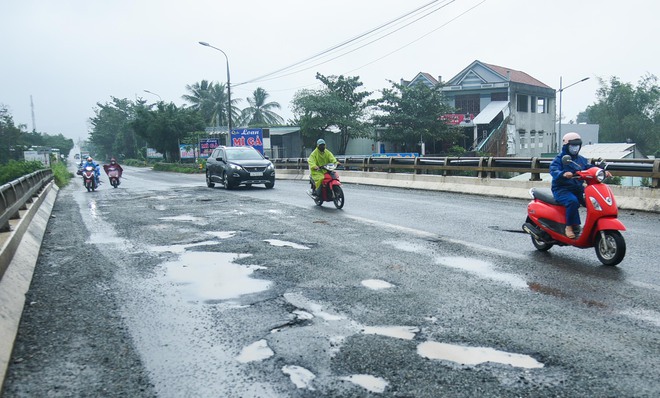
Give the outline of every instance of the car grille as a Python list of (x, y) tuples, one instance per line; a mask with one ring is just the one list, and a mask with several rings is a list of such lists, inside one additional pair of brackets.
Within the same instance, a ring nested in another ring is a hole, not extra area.
[(249, 172), (264, 172), (266, 168), (264, 167), (244, 167), (245, 170)]

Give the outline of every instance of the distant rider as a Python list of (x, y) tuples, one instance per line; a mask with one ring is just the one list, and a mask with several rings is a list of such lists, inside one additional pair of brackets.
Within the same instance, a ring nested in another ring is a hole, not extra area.
[(100, 168), (99, 164), (95, 162), (91, 156), (89, 157), (88, 157), (86, 161), (82, 166), (83, 171), (87, 166), (92, 166), (94, 169), (96, 184), (97, 186), (100, 185), (100, 178), (99, 180), (100, 174)]
[(322, 139), (317, 139), (317, 148), (309, 155), (308, 162), (311, 176), (315, 184), (315, 189), (312, 195), (320, 197), (321, 195), (321, 188), (325, 173), (319, 168), (329, 163), (340, 164), (331, 152), (326, 149), (326, 142)]
[(122, 177), (123, 169), (117, 162), (115, 158), (114, 157), (110, 159), (110, 164), (104, 164), (103, 167), (106, 174), (109, 174), (109, 171), (113, 170), (117, 170), (119, 174), (119, 178), (121, 178)]

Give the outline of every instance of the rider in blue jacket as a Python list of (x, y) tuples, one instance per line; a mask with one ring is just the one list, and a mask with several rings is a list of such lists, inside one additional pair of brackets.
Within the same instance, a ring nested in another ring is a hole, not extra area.
[[(555, 200), (566, 207), (566, 223), (565, 234), (568, 238), (573, 239), (580, 233), (580, 227), (581, 223), (580, 216), (578, 211), (580, 204), (585, 205), (584, 196), (584, 188), (583, 181), (573, 178), (576, 171), (585, 170), (595, 166), (587, 161), (588, 160), (579, 154), (582, 144), (581, 136), (575, 132), (568, 132), (562, 139), (562, 151), (555, 157), (550, 166), (550, 173), (552, 177), (552, 183), (551, 187)], [(566, 154), (571, 156), (572, 162), (564, 164), (562, 159)]]
[(86, 162), (81, 165), (81, 169), (83, 169), (87, 166), (92, 166), (94, 169), (96, 184), (97, 186), (100, 185), (100, 178), (99, 180), (100, 174), (100, 168), (99, 164), (95, 162), (91, 156), (87, 158)]

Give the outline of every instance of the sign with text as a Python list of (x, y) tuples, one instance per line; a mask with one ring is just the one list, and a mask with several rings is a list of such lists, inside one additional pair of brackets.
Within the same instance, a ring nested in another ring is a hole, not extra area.
[(440, 119), (451, 125), (458, 125), (464, 122), (469, 122), (474, 119), (474, 115), (472, 114), (446, 114), (442, 116), (441, 115)]
[(215, 138), (211, 139), (200, 139), (199, 144), (199, 157), (205, 159), (209, 157), (211, 153), (215, 148), (219, 146), (219, 139)]
[(180, 154), (180, 159), (195, 159), (197, 154), (195, 153), (197, 149), (195, 145), (187, 144), (179, 144)]
[(263, 130), (260, 128), (256, 129), (240, 129), (231, 131), (231, 146), (251, 146), (258, 150), (262, 155), (264, 154), (263, 141)]

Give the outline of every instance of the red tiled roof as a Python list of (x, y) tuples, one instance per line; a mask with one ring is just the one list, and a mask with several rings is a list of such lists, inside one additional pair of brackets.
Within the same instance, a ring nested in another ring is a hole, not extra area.
[(552, 88), (547, 85), (536, 79), (524, 72), (518, 71), (513, 69), (490, 64), (485, 63), (481, 63), (486, 66), (501, 75), (506, 79), (509, 71), (510, 73), (510, 81), (525, 84), (547, 88)]

